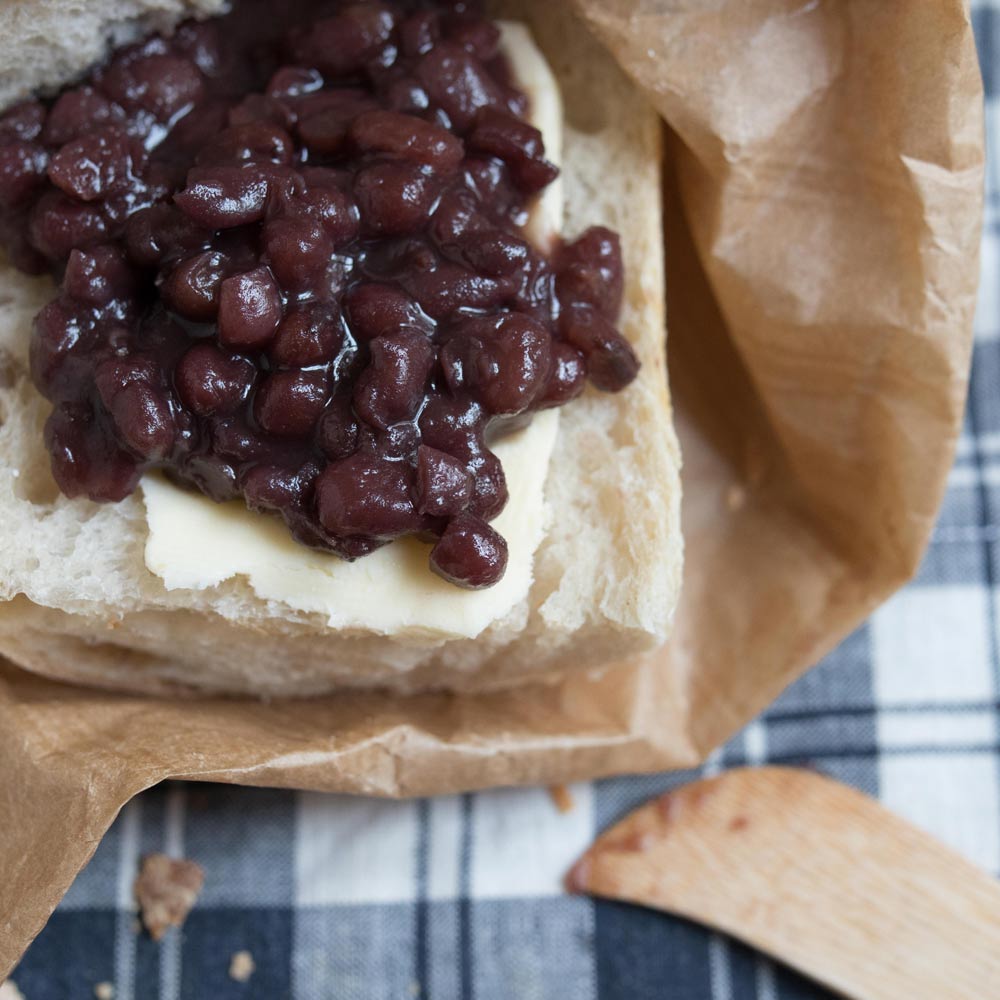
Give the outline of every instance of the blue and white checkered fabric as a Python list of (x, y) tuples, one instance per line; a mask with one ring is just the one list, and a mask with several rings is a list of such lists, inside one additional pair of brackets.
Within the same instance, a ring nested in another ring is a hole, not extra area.
[[(739, 946), (679, 920), (627, 906), (567, 897), (560, 892), (560, 874), (599, 830), (642, 801), (692, 774), (603, 781), (573, 788), (577, 808), (562, 816), (543, 790), (498, 791), (420, 802), (396, 803), (260, 790), (175, 784), (155, 790), (129, 804), (13, 977), (28, 1000), (89, 998), (98, 982), (114, 982), (116, 1000), (224, 1000), (239, 997), (305, 1000), (572, 998), (576, 1000), (787, 1000), (830, 995)], [(919, 577), (715, 757), (706, 770), (747, 762), (809, 763), (872, 794), (994, 873), (1000, 869), (1000, 609), (1000, 45), (1000, 0), (972, 4), (986, 83), (990, 164), (973, 382), (966, 427), (938, 528)], [(130, 889), (140, 855), (161, 850), (196, 858), (208, 872), (204, 893), (183, 930), (158, 945), (135, 933)], [(250, 950), (257, 970), (246, 985), (227, 976), (232, 953)]]

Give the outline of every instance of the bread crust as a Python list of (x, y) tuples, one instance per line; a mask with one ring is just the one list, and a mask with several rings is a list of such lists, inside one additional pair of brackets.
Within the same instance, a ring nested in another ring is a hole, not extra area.
[[(597, 45), (563, 0), (542, 4), (504, 0), (493, 5), (493, 14), (527, 22), (561, 82), (567, 114), (564, 168), (568, 235), (600, 222), (621, 232), (627, 279), (622, 328), (644, 363), (638, 379), (627, 391), (612, 396), (591, 390), (565, 408), (545, 490), (556, 515), (535, 558), (535, 579), (527, 599), (478, 638), (431, 642), (330, 631), (324, 619), (260, 600), (240, 578), (204, 591), (168, 591), (144, 565), (145, 523), (141, 496), (106, 506), (59, 496), (51, 477), (40, 431), (48, 408), (30, 384), (26, 367), (31, 318), (51, 294), (51, 283), (0, 268), (0, 440), (0, 652), (28, 669), (59, 679), (142, 692), (204, 691), (277, 696), (311, 695), (344, 688), (382, 687), (403, 693), (437, 688), (476, 691), (596, 669), (664, 642), (676, 603), (681, 573), (679, 450), (672, 426), (665, 365), (665, 314), (660, 192), (661, 133), (658, 118), (608, 54)], [(101, 54), (102, 30), (93, 10), (118, 11), (117, 36), (171, 23), (197, 9), (214, 12), (216, 0), (145, 0), (93, 4), (84, 16), (71, 0), (16, 0), (13, 26), (0, 43), (0, 62), (19, 45), (20, 11), (42, 13), (87, 54), (87, 64), (61, 53), (54, 64), (19, 69), (19, 90), (0, 74), (0, 97), (76, 75)]]

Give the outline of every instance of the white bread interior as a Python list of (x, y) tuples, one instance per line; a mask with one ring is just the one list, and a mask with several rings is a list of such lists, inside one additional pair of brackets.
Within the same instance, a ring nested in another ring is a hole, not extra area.
[(0, 108), (5, 108), (36, 91), (44, 93), (59, 88), (104, 59), (110, 48), (130, 42), (157, 31), (167, 31), (180, 20), (190, 16), (219, 14), (227, 9), (227, 0), (4, 0), (0, 17)]
[[(170, 591), (144, 566), (145, 519), (140, 495), (110, 506), (62, 497), (51, 478), (41, 430), (49, 407), (29, 383), (27, 357), (32, 317), (53, 293), (49, 279), (30, 279), (0, 264), (0, 652), (24, 667), (52, 677), (143, 692), (207, 691), (274, 696), (316, 694), (346, 687), (381, 687), (404, 692), (432, 689), (482, 690), (599, 667), (664, 642), (676, 603), (681, 573), (679, 450), (672, 426), (666, 379), (659, 122), (640, 94), (570, 12), (567, 0), (536, 3), (507, 0), (493, 5), (496, 15), (528, 21), (562, 85), (567, 115), (564, 161), (567, 236), (600, 222), (622, 233), (627, 282), (622, 328), (644, 363), (638, 381), (619, 395), (591, 391), (562, 410), (560, 432), (545, 491), (555, 515), (535, 559), (535, 579), (527, 600), (476, 639), (418, 643), (369, 634), (334, 633), (321, 617), (260, 600), (242, 578), (202, 591)], [(7, 5), (0, 50), (0, 99), (6, 103), (34, 88), (73, 78), (101, 56), (107, 41), (174, 21), (194, 11), (217, 12), (218, 0), (100, 0), (18, 0)]]

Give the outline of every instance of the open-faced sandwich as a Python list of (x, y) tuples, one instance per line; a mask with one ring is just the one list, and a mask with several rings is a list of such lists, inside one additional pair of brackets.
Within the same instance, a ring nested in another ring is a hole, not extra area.
[(598, 668), (665, 641), (681, 577), (678, 459), (665, 377), (659, 126), (655, 114), (564, 3), (358, 2), (218, 0), (14, 0), (6, 5), (0, 48), (0, 613), (0, 654), (48, 676), (134, 690), (306, 695), (347, 687), (478, 690)]

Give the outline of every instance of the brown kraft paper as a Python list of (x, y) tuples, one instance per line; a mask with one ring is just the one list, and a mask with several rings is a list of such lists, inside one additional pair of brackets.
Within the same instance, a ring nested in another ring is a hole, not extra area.
[(286, 704), (210, 699), (173, 702), (66, 687), (0, 664), (0, 981), (40, 929), (126, 800), (167, 777), (393, 796), (423, 795), (504, 784), (535, 784), (692, 765), (751, 718), (914, 572), (933, 524), (960, 426), (971, 347), (983, 181), (982, 91), (969, 15), (960, 0), (576, 0), (576, 9), (647, 93), (667, 122), (667, 245), (671, 374), (684, 453), (686, 578), (674, 636), (666, 649), (593, 678), (480, 696), (354, 694)]

